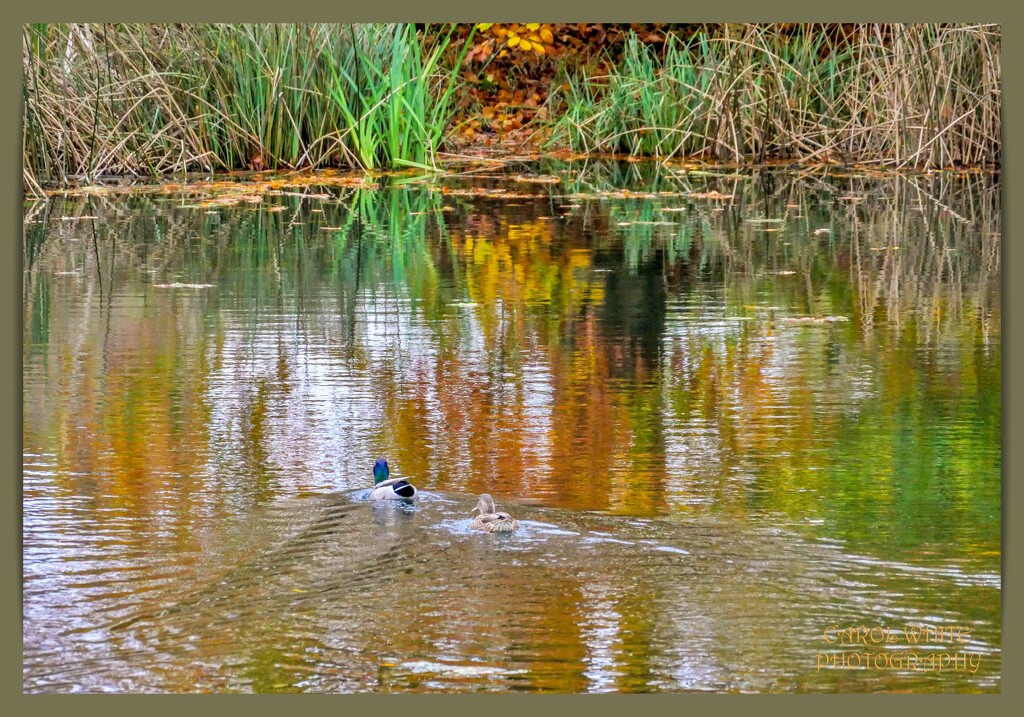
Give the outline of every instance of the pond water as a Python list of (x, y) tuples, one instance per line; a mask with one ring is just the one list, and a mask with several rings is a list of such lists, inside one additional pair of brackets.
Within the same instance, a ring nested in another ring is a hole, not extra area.
[[(334, 174), (226, 184), (81, 192), (25, 205), (23, 508), (24, 688), (26, 692), (613, 691), (1000, 691), (1001, 504), (1000, 185), (992, 175), (875, 176), (634, 164), (475, 166), (463, 175), (381, 177), (376, 187)], [(368, 502), (374, 460), (381, 456), (422, 491), (412, 504)], [(469, 530), (470, 510), (484, 491), (522, 522), (515, 534), (491, 535)]]

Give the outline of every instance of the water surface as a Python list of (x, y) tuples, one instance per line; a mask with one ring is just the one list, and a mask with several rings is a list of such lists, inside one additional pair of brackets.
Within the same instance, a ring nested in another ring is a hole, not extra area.
[[(979, 174), (873, 177), (616, 165), (478, 168), (468, 177), (385, 176), (372, 188), (330, 176), (315, 185), (277, 180), (253, 188), (86, 193), (26, 205), (24, 280), (24, 689), (30, 691), (999, 691), (1000, 687), (1000, 239), (998, 179)], [(370, 504), (364, 497), (378, 455), (423, 491), (414, 506)], [(524, 523), (513, 536), (478, 535), (467, 527), (476, 494), (487, 491)], [(839, 645), (834, 628), (888, 627), (896, 642)], [(894, 656), (963, 655), (967, 668), (911, 669)], [(914, 645), (901, 631), (907, 626), (971, 630)], [(882, 653), (874, 666), (836, 670), (836, 663), (857, 652)]]

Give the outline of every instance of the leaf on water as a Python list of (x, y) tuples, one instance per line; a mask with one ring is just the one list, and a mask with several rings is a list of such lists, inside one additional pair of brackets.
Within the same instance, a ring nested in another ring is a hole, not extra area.
[(269, 195), (282, 196), (294, 196), (306, 199), (329, 200), (337, 198), (333, 195), (324, 193), (312, 193), (314, 194), (299, 192), (276, 190), (265, 192)]
[(505, 189), (479, 187), (468, 189), (455, 189), (448, 187), (441, 187), (440, 191), (445, 195), (464, 196), (478, 198), (521, 199), (537, 199), (546, 198), (546, 195), (535, 194), (515, 193)]
[(627, 190), (612, 190), (608, 191), (599, 191), (591, 193), (578, 193), (564, 196), (562, 199), (574, 201), (593, 199), (658, 199), (666, 196), (673, 197), (691, 196), (686, 193), (676, 192), (663, 193), (643, 192), (634, 192)]
[(538, 175), (534, 176), (520, 175), (516, 175), (509, 178), (509, 181), (520, 183), (554, 184), (561, 182), (561, 178), (549, 175)]
[(711, 191), (709, 192), (691, 192), (685, 195), (692, 198), (705, 199), (733, 199), (733, 195), (725, 194), (715, 191)]

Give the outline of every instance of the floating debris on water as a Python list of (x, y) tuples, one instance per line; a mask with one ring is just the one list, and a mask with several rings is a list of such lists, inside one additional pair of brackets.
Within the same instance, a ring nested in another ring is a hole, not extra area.
[(708, 192), (691, 192), (686, 194), (688, 197), (700, 199), (732, 199), (735, 197), (730, 194), (726, 194), (715, 191)]
[(508, 178), (509, 181), (521, 183), (554, 184), (558, 183), (562, 180), (558, 177), (547, 175), (530, 176), (524, 175), (516, 175)]
[(784, 324), (795, 325), (821, 325), (840, 322), (848, 322), (850, 318), (843, 316), (826, 316), (822, 317), (785, 317), (781, 320)]

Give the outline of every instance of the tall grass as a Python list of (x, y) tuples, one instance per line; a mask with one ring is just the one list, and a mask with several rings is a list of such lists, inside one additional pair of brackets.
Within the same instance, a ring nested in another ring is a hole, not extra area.
[(855, 26), (845, 39), (837, 40), (816, 26), (804, 26), (795, 38), (769, 25), (724, 25), (682, 41), (670, 35), (661, 55), (632, 36), (627, 43), (620, 61), (608, 75), (575, 74), (567, 78), (566, 89), (551, 100), (564, 104), (564, 111), (553, 127), (551, 142), (581, 151), (626, 153), (636, 156), (702, 155), (739, 161), (783, 157), (869, 162), (901, 166), (936, 166), (998, 164), (1000, 153), (1000, 27), (993, 25), (863, 25)]
[(147, 174), (241, 168), (338, 165), (365, 168), (431, 164), (451, 120), (456, 75), (442, 68), (439, 61), (451, 40), (450, 30), (425, 46), (412, 25), (359, 24), (125, 25), (98, 24), (36, 25), (23, 28), (24, 112), (24, 176), (27, 187), (102, 174)]

